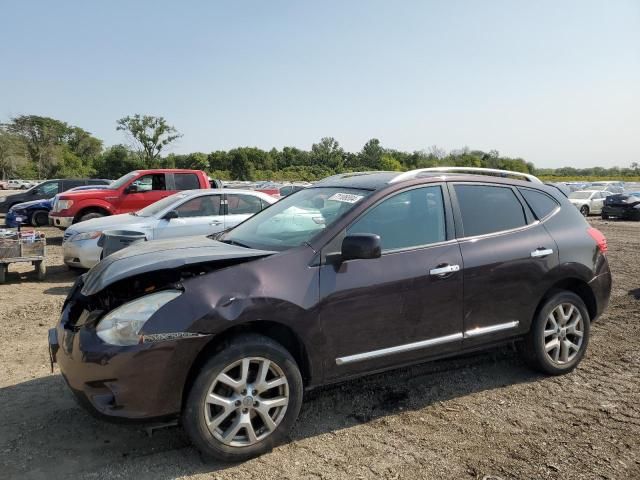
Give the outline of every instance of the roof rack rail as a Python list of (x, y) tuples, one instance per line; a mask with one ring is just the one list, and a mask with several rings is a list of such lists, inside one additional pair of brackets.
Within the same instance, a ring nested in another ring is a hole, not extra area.
[(438, 173), (445, 173), (449, 172), (458, 173), (469, 173), (477, 175), (490, 175), (504, 177), (521, 177), (527, 181), (535, 183), (543, 183), (541, 180), (533, 175), (520, 172), (496, 169), (475, 167), (431, 167), (407, 171), (400, 174), (393, 178), (389, 183), (394, 183), (417, 178), (422, 172), (427, 173), (431, 172)]

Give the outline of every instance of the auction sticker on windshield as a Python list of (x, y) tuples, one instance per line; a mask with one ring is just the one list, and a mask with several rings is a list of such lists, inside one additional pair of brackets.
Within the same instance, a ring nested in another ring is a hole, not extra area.
[(352, 194), (344, 193), (336, 193), (327, 199), (330, 200), (347, 203), (355, 203), (362, 199), (363, 195)]

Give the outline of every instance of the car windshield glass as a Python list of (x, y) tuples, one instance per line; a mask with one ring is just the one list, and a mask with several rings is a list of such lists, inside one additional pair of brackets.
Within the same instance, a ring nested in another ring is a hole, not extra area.
[(281, 251), (307, 243), (316, 235), (328, 227), (352, 208), (370, 193), (366, 190), (346, 188), (326, 188), (305, 189), (288, 196), (247, 220), (221, 237), (221, 241), (253, 248)]
[(188, 196), (185, 192), (179, 192), (158, 201), (134, 213), (136, 216), (145, 217), (149, 217), (154, 216), (169, 207), (173, 204), (178, 202), (179, 200)]
[(571, 199), (589, 199), (592, 194), (592, 192), (574, 192), (569, 195), (570, 200)]
[(108, 187), (110, 189), (116, 190), (122, 187), (123, 186), (138, 175), (138, 173), (136, 172), (131, 172), (127, 174), (112, 182)]

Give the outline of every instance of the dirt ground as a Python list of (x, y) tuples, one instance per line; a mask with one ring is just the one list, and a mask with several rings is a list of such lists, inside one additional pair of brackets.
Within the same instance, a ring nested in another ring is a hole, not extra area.
[(605, 315), (594, 325), (588, 353), (580, 367), (570, 375), (552, 379), (529, 371), (510, 347), (467, 358), (441, 361), (370, 377), (309, 393), (289, 443), (260, 458), (239, 465), (207, 464), (189, 444), (180, 427), (158, 430), (149, 438), (143, 427), (107, 424), (93, 418), (77, 406), (58, 372), (50, 373), (47, 352), (47, 330), (54, 325), (64, 298), (75, 275), (62, 265), (59, 230), (46, 229), (50, 242), (47, 281), (39, 282), (23, 268), (12, 267), (7, 283), (0, 288), (0, 478), (135, 478), (139, 479), (214, 478), (341, 479), (345, 478), (430, 479), (627, 479), (640, 478), (640, 222), (604, 222), (596, 219), (591, 222), (608, 236), (614, 283), (611, 305)]

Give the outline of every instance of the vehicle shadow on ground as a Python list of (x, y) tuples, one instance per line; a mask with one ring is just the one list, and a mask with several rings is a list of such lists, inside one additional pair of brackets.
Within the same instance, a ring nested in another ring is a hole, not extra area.
[[(76, 404), (60, 375), (55, 374), (0, 389), (0, 425), (4, 426), (0, 434), (0, 462), (8, 468), (9, 477), (54, 477), (122, 468), (136, 469), (136, 458), (155, 455), (153, 463), (159, 467), (137, 478), (172, 479), (184, 475), (215, 472), (232, 465), (206, 461), (194, 450), (180, 427), (157, 430), (150, 438), (143, 425), (112, 424), (93, 418)], [(455, 399), (483, 391), (539, 380), (541, 376), (526, 368), (512, 350), (504, 348), (477, 355), (429, 363), (366, 377), (338, 385), (315, 390), (307, 394), (299, 419), (290, 436), (292, 442), (344, 429), (408, 411), (421, 410), (422, 417), (438, 413), (429, 410), (430, 406), (439, 406), (440, 402), (455, 401), (447, 407), (456, 409)]]
[(637, 289), (630, 290), (628, 293), (629, 295), (634, 297), (636, 300), (640, 300), (640, 288), (635, 288)]

